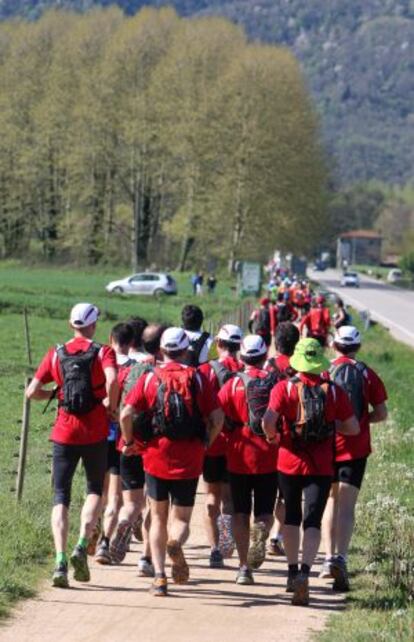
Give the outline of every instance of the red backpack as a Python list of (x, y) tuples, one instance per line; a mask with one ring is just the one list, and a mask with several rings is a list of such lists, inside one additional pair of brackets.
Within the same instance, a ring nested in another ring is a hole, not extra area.
[(159, 379), (159, 383), (153, 419), (154, 436), (164, 436), (172, 440), (178, 440), (198, 438), (204, 440), (206, 436), (206, 429), (197, 401), (197, 374), (195, 368), (187, 367), (177, 364), (174, 368), (170, 366), (166, 368), (155, 368), (154, 375)]
[(311, 314), (310, 320), (311, 330), (312, 334), (319, 336), (325, 336), (328, 330), (325, 318), (324, 309), (322, 308), (316, 308), (311, 311), (310, 316)]

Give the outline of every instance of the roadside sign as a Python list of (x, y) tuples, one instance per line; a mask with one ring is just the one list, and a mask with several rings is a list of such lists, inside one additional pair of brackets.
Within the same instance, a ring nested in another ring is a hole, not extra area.
[(246, 261), (242, 263), (241, 270), (240, 291), (242, 295), (254, 295), (258, 296), (260, 294), (261, 286), (261, 264), (253, 262), (246, 262)]

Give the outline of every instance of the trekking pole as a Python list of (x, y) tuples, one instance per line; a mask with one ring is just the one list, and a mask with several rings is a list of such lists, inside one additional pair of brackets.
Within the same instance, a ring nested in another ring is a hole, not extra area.
[(30, 333), (28, 319), (28, 314), (26, 306), (23, 311), (24, 325), (25, 333), (26, 347), (28, 362), (29, 366), (32, 367), (32, 357), (31, 346)]
[(24, 389), (23, 411), (22, 416), (22, 422), (19, 453), (17, 474), (16, 491), (16, 496), (17, 502), (20, 502), (23, 492), (24, 481), (26, 462), (28, 439), (30, 416), (30, 401), (26, 396), (26, 390), (31, 381), (31, 377), (26, 377)]

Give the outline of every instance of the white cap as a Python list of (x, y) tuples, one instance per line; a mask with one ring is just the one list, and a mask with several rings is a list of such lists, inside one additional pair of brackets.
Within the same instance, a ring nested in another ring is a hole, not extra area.
[(185, 331), (181, 328), (177, 327), (171, 327), (164, 331), (162, 335), (160, 344), (161, 348), (171, 352), (175, 351), (179, 351), (186, 350), (189, 346), (189, 340), (188, 336)]
[(224, 324), (220, 329), (218, 333), (216, 338), (229, 342), (234, 343), (241, 343), (243, 336), (243, 331), (239, 326), (231, 324)]
[(248, 335), (242, 340), (241, 346), (240, 355), (246, 357), (255, 357), (260, 356), (266, 354), (268, 349), (266, 344), (261, 336), (257, 335)]
[(88, 303), (77, 303), (72, 309), (70, 315), (70, 323), (73, 328), (84, 328), (91, 325), (96, 322), (99, 316), (99, 309), (92, 304)]
[(360, 333), (356, 327), (348, 325), (338, 327), (334, 337), (334, 342), (340, 345), (346, 346), (349, 345), (361, 345), (361, 337)]

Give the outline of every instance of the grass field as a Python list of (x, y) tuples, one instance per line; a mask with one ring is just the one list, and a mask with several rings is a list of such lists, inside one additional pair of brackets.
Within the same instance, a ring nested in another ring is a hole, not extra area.
[[(34, 364), (38, 363), (47, 348), (68, 338), (69, 331), (67, 319), (71, 306), (79, 301), (91, 301), (100, 307), (102, 315), (96, 339), (105, 342), (115, 319), (124, 319), (131, 315), (139, 315), (150, 320), (179, 323), (182, 304), (193, 301), (189, 275), (178, 275), (179, 296), (155, 300), (151, 297), (130, 297), (107, 295), (103, 287), (109, 280), (124, 276), (118, 272), (78, 271), (74, 270), (25, 268), (15, 264), (0, 264), (0, 337), (2, 348), (0, 355), (0, 402), (2, 410), (0, 425), (0, 499), (2, 508), (0, 518), (0, 615), (4, 615), (15, 600), (32, 594), (40, 577), (50, 572), (52, 544), (49, 525), (49, 517), (51, 501), (50, 466), (48, 435), (54, 417), (52, 409), (43, 417), (41, 404), (32, 404), (26, 483), (24, 497), (20, 506), (16, 506), (15, 494), (11, 490), (15, 485), (16, 453), (18, 452), (24, 376), (28, 369), (24, 338), (24, 329), (22, 311), (26, 307), (28, 311)], [(221, 319), (237, 308), (239, 301), (230, 283), (221, 280), (214, 297), (204, 296), (201, 303), (206, 316), (206, 326), (214, 328)], [(73, 501), (72, 542), (78, 525), (78, 512), (83, 496), (82, 473), (78, 472)]]
[(390, 417), (387, 423), (372, 427), (374, 451), (370, 458), (357, 512), (357, 526), (350, 557), (351, 578), (353, 589), (347, 600), (347, 611), (331, 618), (328, 630), (317, 638), (321, 642), (393, 642), (397, 641), (408, 642), (414, 640), (414, 495), (413, 491), (414, 473), (414, 403), (413, 394), (414, 372), (414, 351), (391, 338), (383, 327), (377, 326), (365, 333), (361, 358), (371, 365), (383, 378), (389, 394)]

